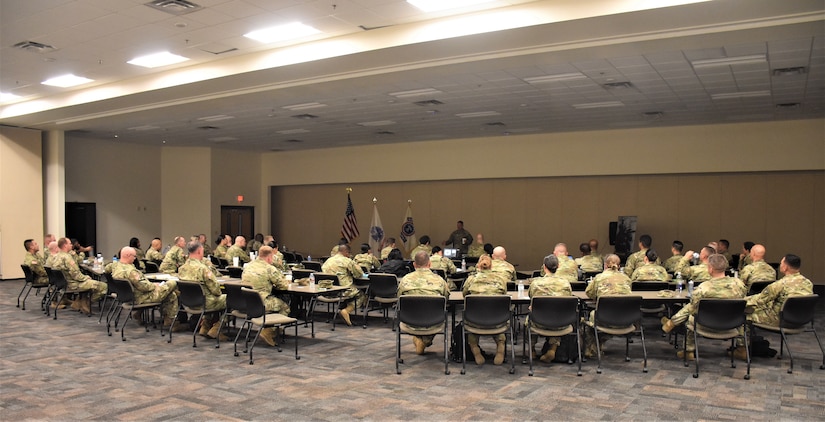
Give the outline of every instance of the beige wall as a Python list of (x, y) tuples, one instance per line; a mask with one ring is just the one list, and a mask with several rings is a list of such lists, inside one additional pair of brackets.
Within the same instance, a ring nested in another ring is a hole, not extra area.
[(28, 238), (33, 238), (39, 243), (43, 243), (43, 199), (42, 176), (42, 148), (40, 131), (0, 126), (0, 205), (0, 258), (0, 279), (22, 278), (23, 274), (20, 266), (26, 253), (23, 247), (23, 241)]
[(161, 152), (160, 166), (161, 181), (158, 186), (161, 193), (161, 205), (162, 237), (164, 244), (172, 244), (175, 236), (184, 236), (187, 240), (194, 234), (208, 231), (212, 221), (211, 197), (212, 181), (211, 171), (208, 167), (211, 163), (212, 149), (203, 147), (192, 148), (180, 147), (162, 147)]
[[(221, 229), (220, 212), (222, 205), (243, 206), (255, 206), (255, 232), (262, 232), (264, 217), (260, 207), (262, 194), (260, 189), (261, 171), (261, 165), (260, 154), (241, 151), (218, 149), (214, 149), (212, 155), (212, 189), (211, 193), (212, 215), (211, 222), (212, 232), (208, 239), (214, 247), (214, 240)], [(238, 204), (237, 195), (243, 195), (245, 200)]]
[(698, 248), (710, 241), (725, 238), (732, 242), (731, 249), (738, 252), (747, 239), (767, 245), (769, 262), (778, 261), (786, 253), (797, 253), (804, 261), (803, 272), (820, 284), (825, 284), (825, 244), (821, 241), (825, 236), (825, 171), (803, 171), (693, 175), (660, 175), (565, 177), (378, 183), (275, 187), (273, 209), (276, 231), (282, 243), (292, 249), (318, 256), (326, 255), (338, 239), (346, 203), (345, 187), (353, 187), (352, 197), (361, 233), (355, 244), (366, 242), (372, 210), (372, 198), (377, 196), (384, 229), (388, 236), (398, 237), (407, 199), (411, 198), (417, 237), (427, 234), (439, 245), (455, 227), (455, 222), (461, 218), (472, 233), (484, 233), (486, 242), (507, 247), (509, 260), (523, 269), (535, 269), (557, 242), (566, 242), (576, 256), (578, 244), (594, 237), (600, 241), (602, 253), (613, 252), (608, 243), (608, 223), (621, 215), (638, 215), (637, 235), (648, 233), (654, 238), (654, 247), (664, 256), (669, 256), (670, 242), (675, 239), (682, 240), (688, 248)]
[(138, 237), (144, 249), (148, 247), (152, 238), (161, 234), (161, 185), (160, 148), (115, 142), (80, 139), (68, 139), (65, 145), (66, 190), (65, 195), (67, 202), (96, 202), (97, 224), (97, 243), (95, 251), (111, 257), (122, 247), (127, 245), (131, 237)]

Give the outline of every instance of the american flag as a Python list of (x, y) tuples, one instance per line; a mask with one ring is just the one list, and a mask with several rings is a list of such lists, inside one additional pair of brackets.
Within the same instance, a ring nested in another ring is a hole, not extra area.
[(347, 239), (348, 243), (359, 236), (359, 231), (357, 227), (357, 221), (353, 206), (351, 200), (350, 195), (348, 192), (347, 206), (341, 232), (342, 237)]

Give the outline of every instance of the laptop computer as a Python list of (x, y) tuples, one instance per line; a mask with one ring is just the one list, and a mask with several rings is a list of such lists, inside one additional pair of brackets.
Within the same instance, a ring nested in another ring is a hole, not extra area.
[(458, 254), (458, 249), (452, 248), (445, 248), (444, 251), (444, 257), (449, 258), (456, 258)]

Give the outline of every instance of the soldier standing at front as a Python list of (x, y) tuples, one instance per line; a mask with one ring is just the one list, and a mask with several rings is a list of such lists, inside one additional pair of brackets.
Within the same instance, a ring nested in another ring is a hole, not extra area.
[(452, 232), (448, 238), (443, 244), (445, 246), (450, 245), (454, 248), (459, 250), (460, 256), (467, 255), (469, 247), (473, 242), (473, 238), (470, 232), (465, 229), (463, 221), (459, 220), (456, 224), (456, 230)]

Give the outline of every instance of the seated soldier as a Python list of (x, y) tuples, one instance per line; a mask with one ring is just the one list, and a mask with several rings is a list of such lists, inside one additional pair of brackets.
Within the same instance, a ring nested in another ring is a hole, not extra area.
[(147, 280), (142, 272), (133, 265), (136, 258), (136, 251), (131, 247), (124, 247), (119, 252), (120, 258), (118, 265), (112, 270), (112, 278), (126, 280), (131, 284), (134, 291), (135, 305), (152, 302), (161, 303), (161, 312), (163, 319), (163, 325), (168, 327), (173, 332), (181, 331), (186, 329), (177, 322), (171, 327), (172, 321), (179, 308), (177, 293), (177, 281), (171, 280), (160, 283), (153, 283)]
[[(280, 271), (273, 266), (274, 253), (272, 248), (268, 246), (261, 246), (258, 251), (259, 255), (257, 259), (248, 264), (244, 269), (241, 277), (242, 282), (250, 284), (254, 290), (258, 292), (264, 303), (267, 312), (275, 312), (288, 316), (291, 308), (278, 296), (272, 294), (273, 290), (287, 290), (289, 287), (289, 283)], [(277, 334), (276, 330), (272, 327), (261, 330), (260, 336), (265, 342), (271, 346), (277, 346), (276, 340)]]
[[(558, 258), (554, 255), (547, 255), (543, 261), (543, 267), (545, 276), (532, 279), (528, 292), (530, 298), (545, 296), (572, 296), (572, 289), (569, 281), (566, 278), (555, 275), (558, 268)], [(555, 357), (556, 351), (560, 343), (559, 337), (547, 337), (547, 341), (550, 346), (547, 352), (540, 357), (540, 361), (550, 363)], [(538, 335), (532, 337), (531, 348), (531, 353), (535, 359), (536, 354), (536, 346), (538, 339)], [(536, 328), (554, 329), (558, 327), (538, 327)], [(528, 317), (526, 324), (531, 324)]]
[(667, 281), (668, 275), (664, 267), (656, 263), (658, 260), (658, 254), (652, 249), (648, 249), (643, 258), (643, 263), (641, 266), (637, 266), (632, 275), (631, 280), (634, 281)]
[[(215, 311), (225, 309), (226, 305), (226, 295), (222, 293), (213, 272), (203, 261), (203, 248), (199, 242), (193, 241), (186, 244), (189, 255), (187, 261), (178, 269), (178, 273), (180, 280), (198, 282), (202, 285), (202, 289), (205, 297), (206, 305), (206, 311)], [(228, 339), (226, 336), (219, 332), (220, 327), (219, 318), (214, 316), (208, 319), (205, 317), (200, 328), (199, 334), (212, 338), (216, 338), (220, 335), (220, 340), (224, 341)]]
[[(449, 298), (450, 293), (445, 281), (439, 276), (430, 270), (430, 260), (426, 252), (421, 251), (416, 254), (413, 264), (415, 271), (403, 277), (399, 282), (397, 293), (399, 297), (405, 295), (439, 295)], [(413, 336), (413, 342), (418, 355), (424, 354), (425, 348), (431, 346), (435, 335), (428, 335), (424, 336)], [(428, 329), (431, 327), (416, 327), (422, 329)], [(410, 327), (410, 331), (415, 332), (415, 328)]]

